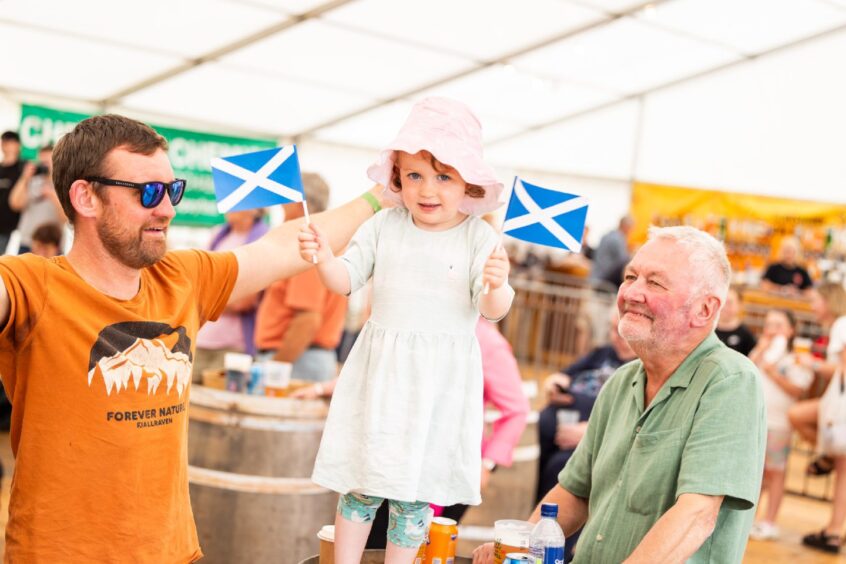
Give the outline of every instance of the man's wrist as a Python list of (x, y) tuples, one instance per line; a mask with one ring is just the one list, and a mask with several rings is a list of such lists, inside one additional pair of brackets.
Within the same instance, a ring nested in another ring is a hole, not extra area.
[(379, 212), (382, 208), (382, 207), (378, 199), (370, 192), (366, 192), (361, 195), (361, 198), (365, 200), (372, 208), (374, 212), (374, 214)]

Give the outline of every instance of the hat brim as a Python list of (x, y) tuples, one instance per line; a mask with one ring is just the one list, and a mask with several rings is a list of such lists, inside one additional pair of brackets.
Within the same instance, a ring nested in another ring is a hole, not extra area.
[(466, 183), (480, 186), (484, 191), (484, 196), (480, 198), (465, 196), (459, 207), (459, 212), (478, 216), (495, 210), (505, 203), (499, 200), (504, 190), (503, 184), (497, 181), (493, 169), (472, 151), (465, 150), (458, 144), (432, 142), (432, 140), (410, 140), (406, 134), (404, 140), (397, 139), (381, 152), (375, 163), (368, 168), (367, 174), (370, 179), (384, 186), (384, 196), (398, 205), (404, 206), (400, 193), (391, 188), (391, 176), (396, 157), (396, 151), (402, 151), (412, 155), (424, 150), (432, 154), (438, 161), (455, 169)]

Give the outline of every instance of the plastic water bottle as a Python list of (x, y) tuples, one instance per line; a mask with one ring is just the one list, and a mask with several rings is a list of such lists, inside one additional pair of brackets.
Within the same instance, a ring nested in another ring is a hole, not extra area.
[(532, 530), (530, 537), (530, 554), (536, 564), (564, 564), (564, 558), (565, 536), (557, 521), (558, 507), (555, 503), (543, 503), (541, 507), (541, 519)]

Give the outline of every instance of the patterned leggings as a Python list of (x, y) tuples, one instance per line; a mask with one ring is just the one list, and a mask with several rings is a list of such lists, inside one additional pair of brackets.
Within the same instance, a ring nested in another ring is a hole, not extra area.
[[(429, 508), (429, 504), (425, 502), (405, 502), (389, 500), (389, 522), (387, 535), (388, 541), (402, 548), (417, 548), (424, 540)], [(366, 495), (358, 493), (349, 493), (341, 497), (338, 506), (338, 512), (343, 518), (353, 522), (366, 523), (371, 523), (378, 509), (385, 499), (380, 497)]]

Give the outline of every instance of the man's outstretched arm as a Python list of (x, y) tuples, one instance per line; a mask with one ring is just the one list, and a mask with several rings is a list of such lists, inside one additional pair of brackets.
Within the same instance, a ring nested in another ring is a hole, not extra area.
[[(290, 277), (314, 266), (300, 258), (299, 244), (297, 238), (300, 227), (304, 220), (300, 219), (286, 222), (272, 230), (255, 242), (238, 248), (233, 251), (238, 260), (239, 270), (237, 281), (229, 299), (229, 303), (262, 290), (277, 280)], [(338, 252), (345, 247), (359, 226), (375, 214), (373, 206), (364, 198), (359, 197), (337, 208), (312, 216), (313, 221), (319, 224), (323, 233), (327, 237), (334, 252)], [(369, 191), (375, 196), (381, 198), (382, 187), (377, 185)]]

